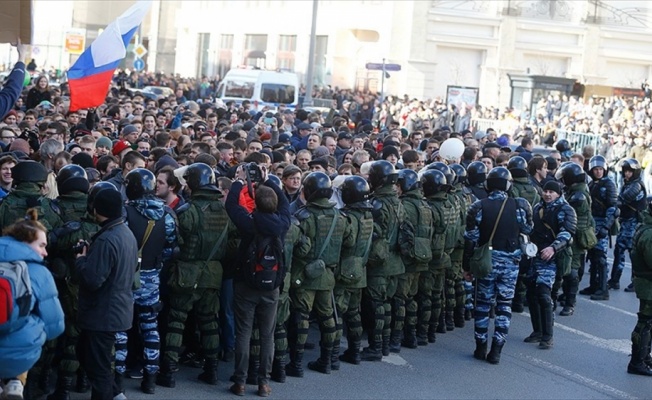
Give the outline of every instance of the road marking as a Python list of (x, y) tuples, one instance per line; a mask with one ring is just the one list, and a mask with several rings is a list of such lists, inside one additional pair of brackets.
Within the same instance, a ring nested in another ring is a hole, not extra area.
[(528, 355), (520, 354), (533, 364), (543, 368), (545, 368), (557, 374), (592, 388), (597, 391), (604, 393), (617, 398), (633, 400), (638, 398), (628, 393), (589, 378), (574, 372), (540, 359)]
[[(604, 339), (565, 325), (555, 321), (554, 327), (577, 335), (585, 338), (584, 342), (600, 348), (620, 353), (629, 355), (631, 350), (631, 343), (629, 339)], [(522, 315), (530, 317), (529, 313), (523, 311)]]
[(382, 357), (382, 361), (393, 365), (400, 366), (409, 367), (407, 368), (412, 368), (412, 367), (404, 358), (399, 355), (395, 353), (390, 353), (390, 355), (388, 356), (384, 356)]
[(578, 296), (578, 298), (582, 300), (601, 307), (605, 308), (622, 313), (623, 314), (637, 318), (637, 314), (609, 305), (601, 301), (590, 300), (590, 299)]

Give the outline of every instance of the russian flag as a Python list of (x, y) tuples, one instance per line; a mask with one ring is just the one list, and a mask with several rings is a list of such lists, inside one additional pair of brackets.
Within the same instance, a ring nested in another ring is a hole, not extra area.
[(146, 15), (151, 5), (152, 0), (140, 0), (112, 22), (82, 54), (68, 72), (68, 80), (70, 92), (70, 111), (75, 111), (80, 109), (96, 107), (104, 103), (114, 72), (120, 62), (126, 55), (126, 49), (131, 39)]

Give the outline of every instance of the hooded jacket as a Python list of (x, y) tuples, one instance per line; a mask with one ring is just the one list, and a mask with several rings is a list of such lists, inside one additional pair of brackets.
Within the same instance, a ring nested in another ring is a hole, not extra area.
[(39, 360), (41, 353), (41, 349), (46, 340), (51, 340), (59, 336), (64, 330), (64, 315), (52, 275), (43, 264), (43, 259), (30, 247), (26, 244), (9, 237), (0, 237), (0, 261), (4, 262), (25, 261), (28, 266), (32, 291), (31, 311), (28, 316), (8, 323), (6, 327), (0, 328), (0, 378), (12, 378), (30, 369)]

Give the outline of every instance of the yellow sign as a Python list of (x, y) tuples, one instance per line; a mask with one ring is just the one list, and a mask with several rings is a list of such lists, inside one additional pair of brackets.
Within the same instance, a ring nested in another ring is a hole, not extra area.
[(133, 50), (133, 52), (138, 58), (142, 58), (147, 52), (147, 49), (142, 44), (138, 44)]
[(86, 31), (83, 29), (72, 29), (65, 32), (65, 41), (64, 48), (67, 53), (77, 55), (82, 54), (85, 49)]

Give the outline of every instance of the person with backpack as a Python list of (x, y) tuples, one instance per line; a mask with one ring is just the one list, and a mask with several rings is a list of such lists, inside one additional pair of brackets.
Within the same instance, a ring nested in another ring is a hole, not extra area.
[(250, 213), (239, 202), (240, 194), (246, 183), (246, 173), (243, 165), (236, 170), (236, 178), (227, 197), (225, 205), (228, 214), (238, 230), (241, 238), (238, 250), (237, 267), (234, 283), (234, 311), (236, 326), (235, 361), (234, 383), (229, 390), (239, 396), (245, 395), (245, 384), (248, 372), (250, 341), (254, 323), (254, 318), (260, 333), (260, 366), (258, 372), (258, 395), (264, 397), (271, 395), (269, 380), (273, 360), (275, 320), (280, 287), (285, 277), (285, 262), (283, 254), (285, 236), (290, 227), (291, 219), (289, 204), (280, 187), (267, 178), (266, 168), (261, 168), (263, 183), (258, 185), (255, 192), (255, 210)]
[(4, 395), (10, 398), (23, 398), (23, 389), (26, 383), (27, 371), (39, 360), (42, 347), (46, 340), (53, 340), (64, 332), (64, 316), (53, 277), (43, 263), (43, 259), (47, 254), (47, 230), (38, 220), (38, 210), (29, 209), (25, 218), (5, 228), (0, 239), (0, 379), (11, 379), (4, 387)]

